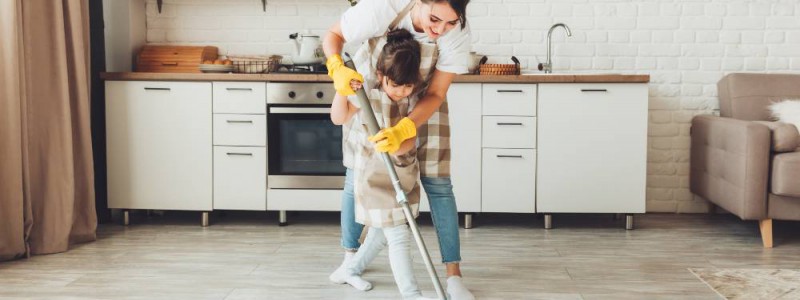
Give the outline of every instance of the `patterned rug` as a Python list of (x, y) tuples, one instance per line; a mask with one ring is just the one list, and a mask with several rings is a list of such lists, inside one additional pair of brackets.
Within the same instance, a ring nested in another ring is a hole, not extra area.
[(689, 270), (715, 291), (723, 297), (730, 300), (773, 299), (800, 299), (800, 270), (780, 269), (721, 269), (713, 268), (709, 269), (695, 268), (690, 268)]

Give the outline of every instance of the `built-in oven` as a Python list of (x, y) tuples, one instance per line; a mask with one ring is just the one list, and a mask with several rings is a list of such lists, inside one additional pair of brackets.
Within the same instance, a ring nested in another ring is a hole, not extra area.
[(268, 82), (267, 87), (267, 103), (268, 175), (267, 184), (269, 189), (342, 189), (346, 170), (342, 164), (342, 128), (333, 124), (330, 119), (330, 107), (335, 91), (331, 83), (279, 82)]

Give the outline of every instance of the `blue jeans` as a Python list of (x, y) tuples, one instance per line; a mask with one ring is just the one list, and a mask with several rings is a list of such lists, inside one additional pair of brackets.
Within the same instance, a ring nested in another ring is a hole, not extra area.
[[(443, 263), (457, 263), (461, 261), (460, 252), (460, 241), (458, 227), (458, 217), (455, 199), (451, 182), (449, 177), (422, 177), (421, 182), (429, 200), (432, 220), (436, 231)], [(357, 250), (360, 246), (359, 239), (364, 226), (355, 221), (355, 204), (353, 179), (354, 175), (351, 169), (347, 169), (344, 190), (342, 198), (341, 219), (342, 241), (342, 247), (348, 250)]]

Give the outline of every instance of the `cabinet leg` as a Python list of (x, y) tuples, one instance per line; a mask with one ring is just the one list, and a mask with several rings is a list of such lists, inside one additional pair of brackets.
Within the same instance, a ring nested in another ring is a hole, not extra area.
[(285, 210), (281, 210), (280, 212), (279, 210), (279, 226), (286, 226), (288, 225), (287, 220), (287, 214)]
[(626, 230), (633, 230), (634, 228), (634, 218), (633, 214), (627, 214), (626, 217)]
[(471, 229), (473, 226), (473, 214), (469, 213), (466, 213), (464, 217), (464, 228), (467, 229)]
[(126, 226), (130, 225), (130, 211), (128, 210), (123, 210), (123, 225)]
[(201, 219), (201, 226), (204, 227), (208, 227), (209, 225), (209, 212), (202, 212)]
[(547, 229), (552, 229), (552, 215), (549, 214), (545, 214), (544, 217), (544, 228)]

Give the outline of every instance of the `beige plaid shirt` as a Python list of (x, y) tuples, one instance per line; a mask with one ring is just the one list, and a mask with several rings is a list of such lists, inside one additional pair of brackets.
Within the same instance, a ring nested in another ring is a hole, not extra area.
[[(407, 223), (402, 207), (398, 204), (395, 192), (386, 165), (383, 161), (381, 153), (376, 151), (373, 143), (368, 141), (368, 134), (362, 118), (363, 110), (351, 119), (358, 126), (353, 127), (351, 133), (352, 141), (355, 146), (354, 161), (354, 191), (356, 203), (355, 210), (356, 222), (373, 227), (393, 227)], [(409, 153), (398, 156), (392, 156), (395, 169), (414, 216), (418, 216), (420, 195), (419, 176), (419, 167), (416, 156), (416, 151), (412, 149)], [(403, 117), (407, 116), (412, 104), (409, 98), (394, 102), (384, 93), (376, 89), (371, 89), (368, 94), (378, 125), (383, 128), (396, 124)]]
[[(450, 138), (450, 128), (447, 103), (446, 99), (426, 123), (418, 127), (417, 134), (417, 155), (420, 167), (420, 175), (424, 177), (450, 177), (450, 163), (451, 159)], [(375, 72), (374, 68), (376, 64), (377, 58), (386, 42), (386, 35), (373, 38), (361, 46), (353, 58), (356, 68), (365, 78), (364, 86), (368, 88), (374, 87), (376, 83)], [(427, 88), (427, 84), (431, 79), (438, 57), (438, 49), (436, 43), (421, 43), (421, 64), (420, 71), (425, 81), (425, 85), (421, 88), (419, 93), (410, 97), (413, 104), (423, 96)], [(355, 145), (351, 142), (353, 138), (350, 134), (354, 122), (349, 122), (343, 125), (343, 163), (346, 168), (354, 168)], [(410, 11), (411, 4), (407, 9), (400, 13), (396, 19), (390, 24), (390, 28), (395, 28), (398, 22)], [(351, 98), (351, 102), (355, 102), (355, 98)]]

